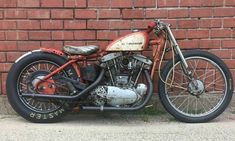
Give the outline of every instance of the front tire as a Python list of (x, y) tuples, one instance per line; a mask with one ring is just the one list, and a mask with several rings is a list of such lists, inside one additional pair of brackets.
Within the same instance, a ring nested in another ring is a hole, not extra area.
[[(21, 96), (21, 93), (40, 93), (34, 89), (34, 85), (37, 81), (47, 75), (54, 70), (58, 68), (68, 61), (64, 58), (57, 55), (42, 52), (34, 52), (22, 58), (13, 65), (10, 70), (8, 74), (7, 83), (6, 85), (7, 89), (7, 94), (9, 102), (15, 111), (24, 118), (32, 122), (43, 123), (49, 123), (58, 121), (67, 114), (69, 110), (68, 107), (69, 107), (67, 103), (60, 101), (53, 101), (44, 99), (30, 98), (25, 98)], [(71, 78), (75, 79), (77, 76), (75, 71), (72, 66), (67, 66), (59, 75), (64, 75)], [(49, 82), (43, 82), (53, 85), (51, 88), (46, 91), (42, 92), (42, 93), (53, 94), (58, 91), (56, 84), (58, 80), (54, 80), (54, 78), (50, 78)], [(62, 88), (58, 89), (65, 93), (69, 93), (68, 89)]]
[[(189, 70), (192, 71), (193, 76), (194, 80), (198, 85), (197, 89), (201, 89), (201, 91), (192, 88), (192, 83), (183, 72), (180, 61), (179, 57), (176, 58), (174, 67), (175, 65), (174, 77), (172, 68), (173, 64), (173, 60), (170, 60), (164, 67), (162, 71), (161, 76), (163, 80), (159, 79), (159, 96), (162, 103), (166, 110), (177, 119), (183, 122), (195, 123), (206, 122), (211, 120), (215, 118), (221, 114), (226, 108), (230, 102), (233, 94), (233, 81), (231, 73), (225, 63), (221, 59), (214, 55), (210, 53), (203, 51), (188, 51), (183, 54), (189, 66)], [(168, 85), (172, 83), (172, 86)]]

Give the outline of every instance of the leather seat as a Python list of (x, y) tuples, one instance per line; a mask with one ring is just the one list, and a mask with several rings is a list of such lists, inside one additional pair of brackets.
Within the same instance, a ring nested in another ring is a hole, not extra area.
[(99, 49), (99, 47), (94, 45), (84, 46), (72, 46), (68, 45), (63, 47), (64, 52), (69, 53), (67, 54), (78, 55), (90, 55), (98, 51)]

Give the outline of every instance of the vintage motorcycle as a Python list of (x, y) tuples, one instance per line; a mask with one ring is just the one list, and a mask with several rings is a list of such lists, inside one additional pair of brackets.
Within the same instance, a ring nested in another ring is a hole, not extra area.
[[(230, 102), (233, 92), (233, 80), (229, 70), (223, 61), (213, 54), (204, 51), (194, 50), (189, 50), (182, 53), (173, 35), (169, 24), (156, 19), (154, 22), (149, 23), (147, 30), (143, 31), (137, 31), (126, 35), (115, 40), (108, 45), (105, 50), (99, 50), (99, 47), (94, 45), (84, 46), (64, 46), (62, 51), (53, 49), (43, 48), (31, 51), (25, 54), (16, 60), (9, 72), (7, 80), (7, 94), (10, 104), (18, 114), (29, 121), (42, 123), (55, 122), (62, 118), (64, 115), (76, 107), (81, 110), (96, 110), (131, 111), (138, 110), (145, 107), (150, 100), (153, 93), (153, 89), (158, 86), (158, 91), (161, 102), (167, 111), (177, 119), (183, 122), (189, 122), (193, 123), (210, 121), (220, 115), (226, 108)], [(147, 50), (151, 53), (152, 57), (147, 57), (142, 54)], [(157, 78), (156, 71), (159, 77), (158, 84), (153, 85), (153, 79)], [(166, 60), (166, 56), (172, 56), (170, 60), (162, 67)], [(154, 32), (154, 39), (150, 38), (150, 32)]]

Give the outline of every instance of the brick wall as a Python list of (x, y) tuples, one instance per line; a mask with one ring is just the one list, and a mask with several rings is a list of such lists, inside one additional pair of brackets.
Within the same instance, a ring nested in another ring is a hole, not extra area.
[(113, 39), (130, 32), (131, 29), (142, 29), (146, 28), (147, 23), (155, 18), (162, 19), (172, 24), (173, 31), (181, 47), (185, 49), (192, 48), (198, 48), (205, 49), (210, 51), (223, 58), (234, 74), (235, 74), (235, 45), (235, 0), (0, 0), (0, 76), (1, 82), (0, 93), (5, 94), (5, 81), (9, 68), (16, 59), (26, 51), (43, 47), (48, 47), (60, 49), (65, 44), (77, 45), (98, 44), (103, 48)]

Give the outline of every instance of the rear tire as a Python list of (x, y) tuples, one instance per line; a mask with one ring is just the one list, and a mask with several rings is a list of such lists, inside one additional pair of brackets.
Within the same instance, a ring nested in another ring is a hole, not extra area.
[[(170, 89), (166, 88), (171, 86), (166, 84), (161, 80), (159, 79), (158, 83), (159, 91), (159, 96), (162, 103), (166, 110), (173, 116), (180, 121), (184, 122), (193, 123), (198, 123), (210, 121), (220, 115), (226, 108), (229, 104), (231, 100), (233, 93), (233, 81), (231, 73), (225, 63), (221, 59), (214, 55), (210, 53), (203, 51), (188, 51), (183, 53), (184, 56), (187, 62), (194, 58), (202, 58), (207, 59), (212, 62), (213, 65), (218, 66), (218, 70), (223, 74), (224, 81), (224, 95), (221, 101), (218, 100), (218, 106), (215, 102), (215, 108), (210, 102), (212, 102), (213, 98), (216, 94), (220, 96), (217, 89), (219, 84), (216, 83), (217, 79), (213, 79), (212, 83), (213, 82), (217, 84), (210, 85), (211, 81), (209, 75), (204, 74), (203, 73), (202, 68), (199, 68), (198, 74), (197, 74), (203, 83), (204, 92), (197, 97), (190, 94), (188, 90), (184, 90), (181, 94), (181, 92), (176, 95), (178, 89), (174, 88)], [(170, 78), (170, 73), (172, 73), (173, 60), (170, 60), (164, 67), (161, 74), (162, 77), (165, 82), (168, 81), (167, 79)], [(205, 99), (209, 98), (209, 101), (204, 100), (203, 103), (199, 102), (197, 103), (198, 98), (205, 98)], [(184, 82), (188, 79), (184, 79), (181, 86), (188, 88), (189, 85)], [(180, 58), (178, 57), (175, 61), (175, 66), (180, 65)], [(207, 67), (203, 63), (197, 62), (200, 65), (196, 67)], [(194, 99), (197, 101), (190, 101), (189, 98), (187, 100), (188, 95)], [(182, 80), (179, 76), (174, 79), (178, 79), (176, 84), (180, 84), (178, 81)], [(190, 112), (189, 108), (197, 108), (191, 111)], [(200, 111), (198, 104), (202, 104)], [(179, 98), (183, 98), (185, 96), (184, 100), (179, 100)], [(215, 86), (216, 87), (212, 90), (211, 86)], [(205, 75), (204, 82), (201, 76), (203, 77)], [(179, 102), (177, 106), (176, 98)], [(183, 108), (182, 105), (188, 107)], [(217, 75), (221, 73), (215, 73)], [(211, 110), (208, 108), (212, 107)], [(209, 73), (210, 66), (208, 70)], [(210, 92), (210, 88), (211, 90), (213, 92)], [(207, 108), (209, 110), (206, 112)], [(196, 73), (193, 75), (196, 76)], [(202, 72), (200, 75), (200, 71)], [(172, 101), (170, 97), (173, 99)], [(203, 106), (205, 103), (205, 107)], [(212, 105), (212, 106), (208, 106), (208, 105)], [(210, 83), (207, 85), (205, 84)], [(226, 83), (226, 88), (225, 86)], [(187, 101), (189, 102), (184, 102)], [(211, 101), (210, 100), (211, 97)]]
[[(48, 110), (40, 111), (33, 107), (29, 100), (25, 98), (21, 97), (21, 93), (19, 89), (19, 83), (18, 85), (19, 80), (23, 74), (24, 69), (30, 64), (32, 64), (35, 62), (45, 60), (43, 61), (48, 61), (52, 62), (58, 66), (58, 67), (61, 66), (67, 62), (68, 61), (64, 58), (57, 55), (47, 53), (43, 52), (34, 52), (22, 58), (14, 64), (13, 65), (10, 70), (8, 75), (6, 87), (7, 87), (7, 95), (9, 102), (15, 111), (21, 116), (27, 120), (32, 122), (41, 123), (47, 123), (56, 122), (58, 121), (67, 114), (69, 110), (67, 104), (62, 102), (56, 101), (58, 102), (52, 101), (42, 100), (34, 98), (30, 99), (34, 102), (38, 102), (37, 104), (45, 103), (44, 107), (45, 106), (52, 105), (57, 105)], [(76, 72), (72, 66), (68, 66), (62, 71), (69, 77), (75, 79), (77, 78)], [(28, 91), (29, 87), (29, 86), (26, 86)], [(35, 71), (36, 75), (37, 71)], [(41, 107), (44, 105), (40, 105)], [(47, 106), (46, 108), (43, 109), (47, 109)]]

